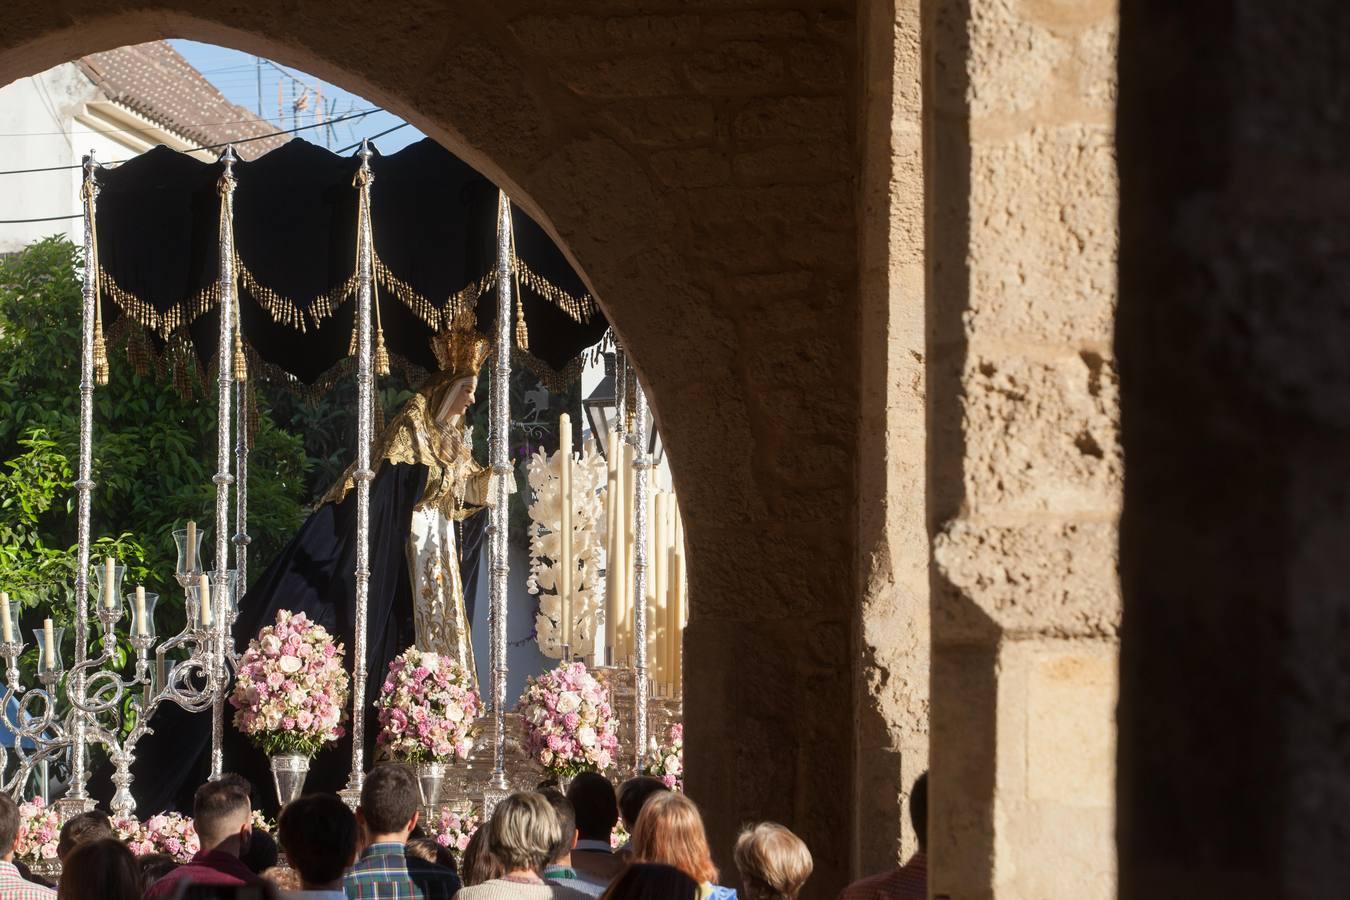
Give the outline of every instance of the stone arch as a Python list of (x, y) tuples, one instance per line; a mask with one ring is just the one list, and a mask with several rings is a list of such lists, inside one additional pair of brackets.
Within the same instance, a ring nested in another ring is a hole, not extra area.
[(690, 790), (704, 802), (712, 841), (725, 871), (734, 832), (747, 818), (777, 818), (803, 834), (817, 858), (814, 892), (829, 895), (847, 879), (853, 836), (848, 814), (854, 790), (829, 791), (826, 779), (850, 784), (855, 767), (848, 735), (854, 732), (852, 641), (855, 596), (857, 380), (846, 366), (857, 357), (852, 71), (855, 49), (851, 6), (835, 2), (767, 4), (753, 10), (711, 0), (684, 10), (603, 0), (582, 5), (504, 0), (456, 4), (453, 17), (436, 6), (256, 0), (223, 7), (205, 0), (124, 1), (111, 8), (100, 0), (72, 0), (61, 5), (33, 4), (11, 17), (0, 37), (0, 83), (87, 53), (160, 37), (189, 37), (268, 55), (342, 84), (404, 116), (502, 184), (556, 236), (594, 289), (647, 380), (680, 487), (690, 546), (691, 622), (687, 637), (687, 701), (699, 713), (687, 732)]

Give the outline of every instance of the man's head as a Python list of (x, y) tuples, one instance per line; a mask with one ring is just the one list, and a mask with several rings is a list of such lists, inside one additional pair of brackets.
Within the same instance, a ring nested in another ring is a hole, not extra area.
[(916, 780), (911, 790), (909, 801), (909, 809), (911, 822), (915, 832), (920, 851), (926, 851), (928, 832), (928, 803), (927, 799), (928, 789), (928, 772), (924, 771)]
[(333, 794), (314, 794), (299, 798), (283, 807), (278, 824), (279, 839), (291, 866), (299, 872), (305, 889), (320, 890), (328, 888), (341, 881), (345, 869), (354, 861), (357, 841), (357, 823), (354, 815), (343, 801)]
[(20, 813), (17, 805), (7, 793), (0, 793), (0, 858), (7, 861), (12, 860), (20, 826)]
[(561, 792), (554, 788), (548, 788), (539, 792), (550, 804), (558, 821), (560, 838), (550, 851), (549, 864), (562, 864), (569, 860), (577, 839), (576, 815), (573, 806)]
[(576, 826), (581, 839), (608, 841), (619, 816), (617, 801), (613, 786), (607, 778), (595, 772), (583, 772), (574, 778), (567, 792), (567, 798), (574, 809)]
[(669, 790), (660, 779), (650, 776), (638, 776), (625, 781), (620, 787), (617, 798), (619, 810), (625, 829), (632, 835), (641, 809), (653, 795)]
[(108, 814), (96, 810), (74, 815), (61, 826), (57, 846), (58, 859), (64, 862), (73, 850), (80, 845), (98, 840), (115, 837)]
[(408, 767), (400, 764), (383, 764), (375, 768), (366, 778), (361, 793), (360, 805), (357, 814), (366, 827), (370, 841), (394, 840), (405, 843), (408, 835), (416, 824), (420, 793), (416, 777)]
[(251, 832), (251, 807), (248, 795), (232, 783), (216, 781), (204, 784), (195, 792), (193, 809), (194, 825), (203, 851), (216, 850), (240, 857), (247, 848)]

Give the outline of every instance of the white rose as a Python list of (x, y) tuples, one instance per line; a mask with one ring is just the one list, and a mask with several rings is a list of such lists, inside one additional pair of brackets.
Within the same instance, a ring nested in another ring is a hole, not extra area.
[(445, 713), (445, 717), (448, 721), (455, 722), (462, 721), (464, 714), (463, 709), (455, 703), (447, 706)]
[(280, 640), (274, 635), (268, 635), (262, 638), (261, 645), (261, 649), (267, 653), (272, 654), (278, 652), (281, 646)]
[(298, 657), (287, 655), (283, 655), (279, 661), (279, 667), (283, 673), (291, 674), (299, 671), (302, 667), (302, 662)]
[(439, 664), (439, 657), (436, 653), (428, 652), (421, 653), (421, 665), (430, 672), (435, 672)]
[(580, 708), (581, 702), (579, 697), (574, 692), (563, 692), (559, 697), (557, 704), (558, 711), (565, 715), (569, 713), (575, 712)]

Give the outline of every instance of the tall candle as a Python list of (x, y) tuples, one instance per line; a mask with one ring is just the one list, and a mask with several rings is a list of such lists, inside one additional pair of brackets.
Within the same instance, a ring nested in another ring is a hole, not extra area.
[(670, 493), (667, 498), (666, 515), (667, 546), (665, 552), (667, 561), (666, 578), (667, 604), (665, 618), (665, 666), (666, 680), (671, 696), (677, 696), (679, 643), (679, 601), (677, 525), (677, 505), (675, 493)]
[(675, 534), (673, 544), (674, 572), (672, 576), (672, 582), (675, 592), (675, 600), (672, 618), (674, 625), (672, 658), (673, 674), (673, 690), (676, 696), (681, 695), (683, 676), (683, 634), (687, 613), (687, 590), (684, 533), (682, 517), (676, 504), (675, 515)]
[(195, 561), (196, 525), (195, 521), (188, 521), (186, 528), (186, 573), (189, 574), (195, 570)]
[(113, 609), (116, 605), (115, 560), (111, 557), (105, 558), (105, 572), (103, 581), (104, 585), (104, 605), (106, 609)]
[(558, 587), (560, 602), (560, 637), (562, 645), (567, 648), (572, 642), (572, 585), (575, 568), (572, 552), (572, 513), (573, 505), (571, 469), (572, 457), (572, 432), (569, 415), (564, 412), (559, 416), (561, 503), (561, 542), (560, 577)]
[(135, 594), (135, 610), (137, 621), (136, 631), (137, 635), (142, 637), (149, 636), (148, 625), (146, 619), (145, 592), (144, 586), (137, 586)]
[(621, 659), (631, 659), (635, 654), (634, 636), (636, 603), (643, 599), (635, 596), (633, 567), (634, 563), (635, 531), (634, 490), (635, 480), (632, 476), (633, 450), (632, 445), (624, 441), (620, 465), (623, 471), (624, 515), (623, 537), (624, 541), (624, 568), (622, 573), (624, 584), (622, 595), (623, 607), (622, 623), (623, 631), (620, 642), (623, 649)]
[(56, 653), (54, 629), (52, 619), (46, 618), (44, 621), (44, 648), (46, 669), (50, 671), (56, 669)]
[(13, 643), (13, 624), (11, 614), (9, 596), (6, 592), (0, 591), (0, 630), (3, 634), (3, 639), (5, 643)]
[[(620, 555), (617, 551), (620, 544), (618, 537), (619, 518), (617, 514), (619, 495), (616, 481), (617, 465), (617, 437), (615, 431), (609, 430), (608, 435), (607, 477), (605, 498), (607, 534), (606, 559), (606, 584), (605, 647), (610, 648), (617, 654), (616, 642), (618, 609), (616, 591), (621, 582), (617, 565)], [(610, 662), (602, 657), (602, 663)]]
[(211, 604), (209, 576), (203, 572), (200, 576), (198, 592), (200, 614), (200, 623), (202, 627), (208, 629), (212, 627), (213, 619)]
[(667, 684), (667, 655), (665, 651), (666, 635), (666, 593), (668, 586), (668, 543), (666, 535), (666, 517), (667, 495), (659, 490), (654, 496), (653, 515), (653, 542), (654, 546), (653, 565), (652, 615), (649, 621), (649, 632), (654, 638), (654, 651), (649, 652), (649, 667), (653, 674), (653, 680), (659, 686)]
[(645, 597), (634, 601), (646, 603), (646, 651), (649, 682), (653, 684), (659, 683), (659, 642), (660, 624), (656, 602), (656, 586), (657, 532), (656, 500), (661, 496), (657, 491), (650, 499), (647, 511), (647, 568)]

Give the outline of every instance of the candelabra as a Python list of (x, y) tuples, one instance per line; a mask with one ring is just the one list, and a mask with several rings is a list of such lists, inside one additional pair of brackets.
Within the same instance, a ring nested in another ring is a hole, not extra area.
[[(190, 712), (203, 712), (222, 697), (237, 660), (229, 635), (236, 616), (238, 585), (234, 572), (230, 572), (227, 591), (213, 593), (198, 564), (201, 534), (179, 529), (174, 535), (180, 556), (175, 578), (186, 593), (187, 620), (181, 632), (160, 642), (153, 617), (159, 595), (139, 589), (123, 595), (124, 567), (111, 561), (91, 568), (94, 615), (101, 630), (98, 653), (77, 661), (66, 671), (60, 654), (64, 628), (53, 627), (51, 618), (33, 631), (38, 651), (37, 678), (42, 687), (26, 687), (21, 680), (19, 661), (27, 646), (18, 634), (19, 603), (0, 595), (0, 653), (8, 667), (0, 720), (16, 737), (13, 750), (19, 764), (10, 772), (9, 751), (0, 747), (0, 771), (10, 773), (0, 787), (15, 795), (24, 787), (34, 767), (74, 748), (76, 721), (82, 725), (84, 740), (103, 744), (114, 767), (112, 812), (119, 817), (134, 814), (131, 768), (139, 739), (153, 732), (149, 722), (162, 702), (175, 703)], [(126, 635), (135, 655), (133, 671), (128, 676), (119, 661), (119, 626), (129, 606), (131, 613)], [(68, 710), (58, 715), (57, 697), (68, 700)], [(166, 668), (169, 653), (187, 653)]]

